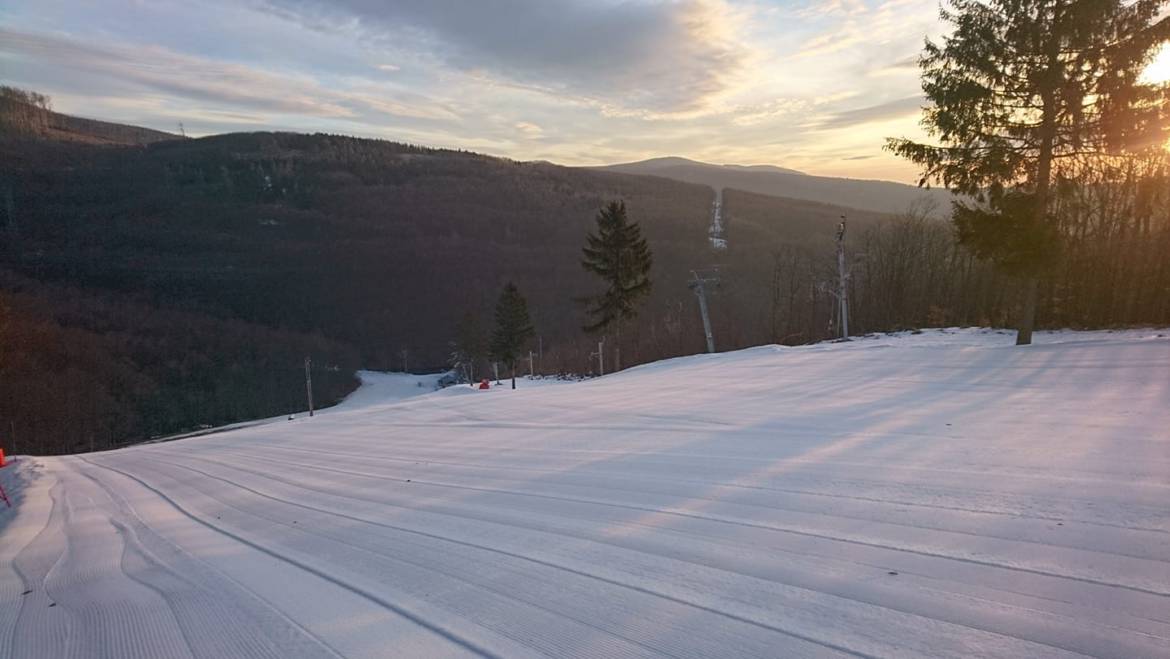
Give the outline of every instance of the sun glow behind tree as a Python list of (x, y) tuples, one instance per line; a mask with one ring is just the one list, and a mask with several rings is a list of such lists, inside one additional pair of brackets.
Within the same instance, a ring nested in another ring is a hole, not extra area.
[(1166, 42), (1161, 48), (1147, 67), (1139, 80), (1144, 84), (1166, 84), (1170, 83), (1170, 42)]
[[(1144, 71), (1139, 79), (1140, 83), (1148, 85), (1166, 85), (1170, 84), (1170, 41), (1163, 44)], [(1170, 152), (1170, 139), (1164, 144), (1166, 150)]]

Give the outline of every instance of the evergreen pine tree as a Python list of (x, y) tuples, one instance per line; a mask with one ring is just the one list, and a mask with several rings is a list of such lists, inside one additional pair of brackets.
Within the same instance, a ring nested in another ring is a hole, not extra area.
[(1170, 90), (1137, 84), (1155, 46), (1170, 37), (1170, 19), (1160, 17), (1170, 0), (951, 0), (941, 16), (954, 30), (940, 45), (928, 41), (920, 61), (923, 89), (929, 102), (922, 124), (940, 145), (921, 144), (904, 139), (889, 139), (887, 148), (923, 167), (922, 185), (936, 179), (957, 194), (970, 196), (975, 202), (954, 202), (959, 240), (1024, 282), (1024, 306), (1018, 328), (1017, 344), (1030, 344), (1035, 312), (1037, 279), (1058, 250), (1059, 234), (1052, 216), (1054, 171), (1064, 158), (1162, 147), (1170, 127), (1165, 118)]
[(508, 282), (501, 293), (495, 309), (495, 326), (491, 340), (491, 353), (494, 358), (510, 366), (512, 377), (512, 389), (516, 389), (515, 372), (515, 364), (524, 346), (535, 334), (528, 311), (526, 301), (512, 282)]
[(615, 370), (620, 370), (620, 346), (622, 324), (637, 316), (637, 303), (651, 291), (651, 281), (648, 274), (652, 265), (652, 254), (641, 233), (639, 225), (628, 220), (624, 201), (615, 201), (607, 204), (596, 216), (597, 233), (587, 235), (587, 244), (583, 249), (582, 268), (600, 277), (607, 287), (603, 293), (587, 298), (589, 322), (584, 329), (589, 332), (602, 332), (612, 327), (616, 328)]

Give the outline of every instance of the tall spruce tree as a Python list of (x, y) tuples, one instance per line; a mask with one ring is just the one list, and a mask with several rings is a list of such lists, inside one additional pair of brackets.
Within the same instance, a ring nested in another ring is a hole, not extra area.
[(585, 270), (597, 275), (606, 284), (606, 290), (598, 295), (586, 298), (589, 321), (584, 329), (589, 332), (604, 332), (611, 328), (616, 329), (615, 354), (615, 370), (620, 370), (621, 329), (624, 323), (636, 316), (638, 303), (650, 292), (652, 284), (648, 275), (652, 265), (652, 255), (638, 224), (629, 221), (624, 201), (612, 201), (602, 208), (596, 217), (597, 233), (589, 233), (584, 249), (582, 265)]
[(1019, 318), (1017, 344), (1030, 344), (1035, 318), (1038, 277), (1059, 250), (1059, 236), (1053, 216), (1052, 180), (1063, 159), (1093, 154), (1115, 154), (1162, 147), (1170, 127), (1167, 117), (1168, 88), (1142, 86), (1137, 82), (1155, 47), (1170, 37), (1170, 19), (1159, 17), (1170, 0), (952, 0), (940, 15), (954, 29), (939, 45), (928, 40), (920, 62), (923, 89), (928, 100), (922, 124), (938, 144), (924, 144), (905, 139), (888, 139), (886, 148), (923, 167), (922, 185), (936, 180), (969, 201), (955, 201), (954, 217), (960, 241), (1023, 282), (1023, 308)]
[(501, 293), (495, 309), (495, 325), (491, 340), (491, 353), (494, 358), (508, 365), (511, 370), (511, 388), (516, 389), (515, 363), (525, 345), (535, 334), (528, 311), (526, 301), (512, 282), (508, 282)]

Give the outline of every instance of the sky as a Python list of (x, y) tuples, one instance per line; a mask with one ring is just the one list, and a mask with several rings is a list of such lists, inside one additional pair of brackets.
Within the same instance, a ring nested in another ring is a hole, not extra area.
[(815, 174), (916, 182), (916, 167), (881, 151), (885, 136), (923, 138), (918, 122), (922, 100), (915, 61), (925, 38), (941, 35), (937, 0), (336, 0), (6, 0), (0, 7), (0, 82), (51, 95), (56, 111), (177, 132), (180, 122), (188, 135), (260, 130), (340, 133), (475, 151), (522, 160), (546, 160), (569, 165), (594, 165), (671, 155), (718, 163), (774, 164)]

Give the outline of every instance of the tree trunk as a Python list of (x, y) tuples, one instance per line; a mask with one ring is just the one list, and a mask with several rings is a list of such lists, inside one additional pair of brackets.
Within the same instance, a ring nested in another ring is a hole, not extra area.
[[(1040, 141), (1035, 184), (1035, 197), (1034, 222), (1041, 226), (1048, 221), (1049, 194), (1057, 126), (1058, 109), (1056, 94), (1061, 82), (1058, 76), (1061, 67), (1059, 36), (1063, 32), (1059, 28), (1062, 18), (1063, 3), (1058, 0), (1053, 8), (1053, 27), (1047, 49), (1049, 69), (1040, 93), (1043, 105), (1039, 135)], [(1025, 282), (1025, 299), (1019, 322), (1016, 345), (1030, 345), (1035, 321), (1038, 273), (1034, 271), (1027, 275)]]
[(515, 362), (512, 362), (511, 367), (511, 389), (514, 390), (516, 389), (516, 381), (515, 366)]
[[(1048, 222), (1047, 208), (1049, 203), (1049, 195), (1055, 126), (1054, 109), (1050, 109), (1052, 104), (1046, 102), (1045, 119), (1041, 132), (1041, 145), (1037, 173), (1034, 217), (1033, 221), (1039, 226)], [(1027, 345), (1031, 344), (1035, 318), (1039, 274), (1034, 269), (1024, 280), (1024, 301), (1019, 320), (1016, 345)], [(1040, 268), (1039, 263), (1032, 268)]]
[(1019, 319), (1016, 345), (1031, 345), (1032, 337), (1034, 327), (1037, 298), (1038, 281), (1036, 276), (1028, 276), (1024, 282), (1024, 300)]

